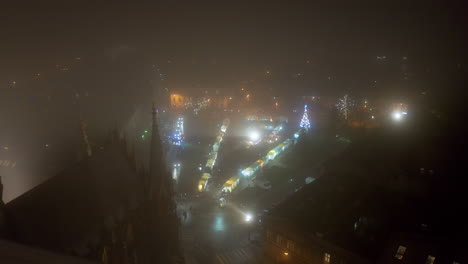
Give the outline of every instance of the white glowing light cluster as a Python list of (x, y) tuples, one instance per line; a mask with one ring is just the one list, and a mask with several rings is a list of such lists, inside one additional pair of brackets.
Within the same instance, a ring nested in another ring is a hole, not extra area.
[(203, 97), (196, 100), (198, 101), (194, 103), (196, 104), (192, 104), (191, 107), (193, 107), (193, 110), (195, 114), (197, 114), (202, 110), (208, 107), (211, 101), (211, 99), (206, 97)]
[(309, 129), (310, 127), (310, 122), (308, 116), (308, 112), (307, 105), (305, 105), (304, 108), (304, 113), (299, 126), (301, 127), (299, 128)]
[(340, 113), (346, 121), (348, 119), (350, 110), (355, 104), (355, 103), (347, 94), (342, 98), (340, 98), (338, 104), (336, 105)]
[(346, 94), (344, 97), (339, 99), (339, 102), (337, 106), (342, 116), (346, 119), (348, 118), (348, 99)]
[(403, 119), (406, 114), (407, 116), (407, 112), (402, 112), (396, 111), (392, 113), (392, 117), (395, 121), (399, 121)]

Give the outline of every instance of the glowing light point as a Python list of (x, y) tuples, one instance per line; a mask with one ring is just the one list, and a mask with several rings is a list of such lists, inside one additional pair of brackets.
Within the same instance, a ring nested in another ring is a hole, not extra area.
[(253, 131), (249, 134), (249, 138), (253, 141), (256, 141), (260, 139), (260, 135), (257, 131)]
[(392, 114), (393, 119), (399, 121), (397, 120), (401, 120), (402, 116), (403, 115), (399, 112), (396, 112)]
[(251, 222), (253, 218), (253, 217), (250, 213), (246, 213), (248, 214), (245, 214), (244, 220), (247, 222)]

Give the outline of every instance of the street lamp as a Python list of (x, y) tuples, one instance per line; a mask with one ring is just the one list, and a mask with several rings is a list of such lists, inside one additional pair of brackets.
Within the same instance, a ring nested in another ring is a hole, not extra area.
[(250, 241), (250, 236), (251, 238), (250, 232), (251, 234), (251, 228), (250, 223), (251, 223), (253, 219), (253, 215), (250, 213), (245, 213), (244, 216), (244, 221), (249, 224), (247, 228), (248, 230), (248, 234), (247, 232), (248, 237), (248, 241)]
[(252, 139), (250, 140), (254, 142), (258, 140), (259, 140), (260, 136), (259, 132), (255, 131), (253, 131), (249, 133), (249, 138)]
[(394, 112), (392, 115), (393, 119), (397, 121), (401, 120), (402, 116), (403, 115), (399, 112)]
[(248, 214), (245, 214), (244, 219), (246, 223), (247, 221), (247, 223), (252, 221), (253, 217), (250, 213), (246, 213)]

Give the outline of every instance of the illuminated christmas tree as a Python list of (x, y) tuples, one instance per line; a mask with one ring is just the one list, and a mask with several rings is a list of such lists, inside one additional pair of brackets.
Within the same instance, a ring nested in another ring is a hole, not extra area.
[(299, 126), (302, 128), (306, 129), (307, 131), (310, 127), (310, 122), (308, 116), (308, 112), (307, 105), (305, 105), (304, 108), (304, 113)]

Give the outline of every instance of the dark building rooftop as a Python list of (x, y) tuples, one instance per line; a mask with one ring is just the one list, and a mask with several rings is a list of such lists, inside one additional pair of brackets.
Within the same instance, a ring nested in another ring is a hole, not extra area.
[(1, 263), (16, 264), (44, 263), (53, 264), (61, 264), (65, 263), (70, 264), (97, 264), (98, 262), (91, 261), (80, 258), (76, 258), (74, 257), (61, 255), (39, 249), (33, 248), (18, 244), (3, 240), (0, 240), (0, 249)]
[(392, 193), (373, 186), (360, 179), (338, 179), (332, 176), (328, 176), (319, 179), (303, 188), (292, 197), (280, 205), (270, 213), (269, 219), (278, 223), (294, 233), (301, 234), (305, 238), (317, 238), (369, 259), (375, 259), (386, 241), (388, 234), (393, 228), (406, 229), (418, 226), (418, 214), (417, 209), (410, 210), (409, 208), (414, 208), (410, 199), (400, 194)]
[(353, 139), (353, 144), (344, 153), (326, 162), (324, 166), (325, 171), (324, 175), (306, 186), (272, 210), (266, 218), (267, 225), (273, 229), (273, 233), (283, 233), (292, 240), (305, 245), (325, 245), (344, 254), (348, 253), (375, 263), (385, 250), (389, 249), (388, 243), (392, 236), (401, 233), (411, 236), (424, 237), (432, 241), (446, 241), (441, 243), (435, 242), (438, 246), (445, 244), (447, 248), (466, 244), (464, 237), (466, 233), (462, 228), (465, 217), (456, 213), (461, 200), (453, 199), (461, 196), (442, 192), (444, 187), (441, 182), (450, 176), (443, 162), (437, 156), (443, 148), (439, 145), (431, 145), (425, 140), (410, 141), (415, 135), (398, 134), (392, 137), (384, 136), (386, 131), (377, 131), (373, 133), (361, 133)]
[(105, 229), (111, 228), (113, 224), (123, 218), (128, 209), (135, 208), (143, 195), (141, 182), (131, 165), (123, 150), (117, 145), (111, 145), (98, 151), (91, 157), (80, 162), (7, 204), (5, 208), (9, 226), (9, 232), (12, 239), (19, 242), (55, 250), (67, 250), (80, 251), (82, 246), (97, 244), (100, 236)]

